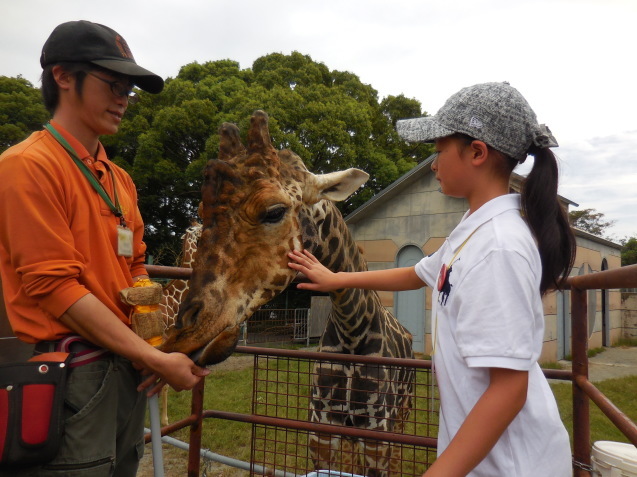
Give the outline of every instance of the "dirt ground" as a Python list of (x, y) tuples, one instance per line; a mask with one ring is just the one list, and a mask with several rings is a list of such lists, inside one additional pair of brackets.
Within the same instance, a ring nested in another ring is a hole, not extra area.
[[(609, 379), (617, 378), (634, 375), (637, 375), (637, 347), (611, 347), (593, 357), (589, 358), (589, 380), (592, 382), (597, 382)], [(559, 363), (565, 368), (570, 369), (571, 365), (571, 361), (560, 361)]]
[[(179, 449), (171, 445), (163, 444), (162, 449), (163, 456), (164, 474), (165, 477), (183, 477), (187, 475), (188, 453), (186, 450)], [(200, 477), (248, 477), (249, 471), (234, 468), (204, 459), (200, 459)], [(151, 443), (145, 446), (145, 453), (136, 477), (154, 477)]]

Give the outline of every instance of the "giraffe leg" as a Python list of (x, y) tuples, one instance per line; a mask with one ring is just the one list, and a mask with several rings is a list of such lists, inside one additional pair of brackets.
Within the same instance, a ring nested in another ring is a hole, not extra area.
[(364, 460), (361, 454), (361, 444), (350, 439), (344, 438), (341, 439), (340, 452), (340, 471), (355, 474), (362, 475), (364, 471)]
[(310, 457), (311, 455), (315, 470), (330, 469), (332, 461), (332, 436), (328, 434), (321, 434), (311, 433), (309, 437)]
[(388, 444), (382, 441), (366, 440), (364, 444), (365, 475), (369, 477), (387, 477), (388, 473), (387, 474), (390, 448)]
[(357, 441), (354, 446), (355, 452), (353, 456), (353, 464), (354, 462), (352, 473), (359, 475), (366, 475), (365, 468), (364, 445), (359, 441)]
[(161, 396), (160, 394), (161, 399), (160, 403), (161, 415), (161, 425), (166, 426), (169, 424), (167, 408), (168, 406), (168, 387), (164, 386), (161, 391)]
[(349, 439), (328, 434), (317, 434), (311, 433), (309, 439), (310, 453), (314, 466), (314, 470), (338, 470), (345, 472), (357, 474), (361, 474), (364, 468), (361, 457), (356, 445)]
[[(405, 424), (410, 416), (412, 399), (411, 395), (406, 395), (399, 409), (393, 429), (393, 432), (402, 434), (405, 428)], [(398, 476), (402, 474), (402, 445), (398, 444), (390, 444), (389, 461), (389, 476)]]

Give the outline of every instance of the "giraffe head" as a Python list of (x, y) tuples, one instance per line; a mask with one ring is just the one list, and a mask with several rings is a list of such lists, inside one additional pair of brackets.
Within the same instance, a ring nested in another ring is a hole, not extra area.
[(271, 144), (266, 113), (257, 110), (251, 118), (246, 147), (242, 145), (237, 126), (225, 122), (220, 129), (219, 159), (209, 161), (205, 169), (200, 214), (203, 224), (188, 294), (182, 304), (174, 327), (169, 329), (162, 350), (169, 352), (176, 351), (188, 354), (201, 365), (213, 364), (222, 361), (232, 353), (238, 341), (240, 324), (289, 285), (297, 273), (289, 268), (287, 253), (292, 249), (313, 248), (317, 240), (316, 225), (312, 220), (312, 207), (323, 200), (344, 200), (368, 179), (368, 174), (355, 168), (321, 175), (311, 174), (297, 155), (288, 150), (277, 151)]

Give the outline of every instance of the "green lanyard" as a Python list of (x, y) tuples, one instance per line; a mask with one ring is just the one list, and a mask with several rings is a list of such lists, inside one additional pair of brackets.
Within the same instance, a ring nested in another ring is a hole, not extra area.
[(114, 204), (103, 186), (87, 166), (78, 158), (77, 154), (73, 148), (53, 126), (50, 123), (44, 126), (66, 150), (89, 182), (106, 203), (114, 215), (120, 219), (120, 225), (125, 227), (126, 223), (117, 196), (115, 178), (112, 171), (109, 167), (108, 169), (112, 179), (113, 185), (115, 204)]

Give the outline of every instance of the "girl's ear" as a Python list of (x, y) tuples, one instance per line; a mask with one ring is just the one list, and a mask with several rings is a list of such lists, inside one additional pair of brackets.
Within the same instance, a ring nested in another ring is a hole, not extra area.
[(475, 166), (479, 166), (485, 163), (488, 156), (489, 152), (488, 146), (483, 141), (475, 140), (470, 144), (471, 158), (472, 164)]

